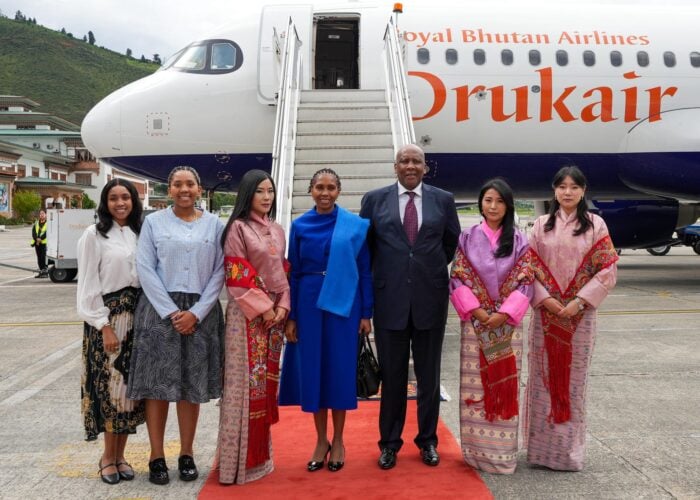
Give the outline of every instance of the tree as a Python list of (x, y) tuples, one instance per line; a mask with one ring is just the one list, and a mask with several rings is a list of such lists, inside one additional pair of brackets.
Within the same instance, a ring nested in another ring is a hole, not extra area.
[(88, 34), (88, 42), (92, 45), (96, 44), (95, 43), (95, 37), (92, 31), (89, 31)]
[(82, 39), (84, 41), (82, 42), (87, 42), (87, 37), (85, 34)]
[(129, 48), (127, 48), (126, 51), (126, 56), (130, 58), (132, 57), (132, 50)]
[(147, 61), (144, 55), (142, 53), (140, 60), (140, 61), (146, 63), (144, 62), (148, 62)]
[(155, 53), (157, 54), (153, 54), (153, 62), (159, 65), (163, 64), (160, 58), (159, 54)]
[(66, 35), (67, 32), (66, 31), (64, 27), (62, 27), (60, 32), (62, 33), (60, 34)]
[(82, 208), (85, 209), (93, 209), (97, 207), (97, 206), (96, 202), (91, 199), (88, 195), (87, 193), (83, 193), (82, 198)]
[(35, 191), (30, 191), (18, 190), (13, 197), (13, 207), (20, 219), (22, 219), (29, 222), (32, 212), (35, 212), (41, 208), (41, 196)]
[(236, 196), (232, 193), (220, 192), (214, 192), (211, 197), (211, 211), (220, 210), (222, 206), (228, 205), (231, 206), (235, 205)]
[(19, 9), (18, 11), (17, 9), (14, 20), (17, 21), (25, 21), (26, 19), (26, 18)]

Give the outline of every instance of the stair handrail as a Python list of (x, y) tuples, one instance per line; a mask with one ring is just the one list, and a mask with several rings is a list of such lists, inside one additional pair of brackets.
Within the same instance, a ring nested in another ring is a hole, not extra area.
[(287, 30), (282, 62), (279, 88), (277, 96), (277, 106), (272, 155), (272, 167), (271, 174), (276, 186), (276, 205), (277, 209), (276, 220), (288, 234), (291, 222), (293, 183), (296, 137), (296, 124), (298, 104), (300, 97), (302, 69), (301, 43), (293, 20), (290, 18)]
[(389, 106), (392, 130), (392, 135), (395, 153), (403, 146), (407, 144), (415, 144), (415, 134), (409, 100), (406, 75), (404, 64), (404, 40), (399, 37), (398, 30), (394, 25), (393, 18), (390, 18), (385, 31), (384, 38), (385, 43), (383, 53), (386, 84), (386, 98)]

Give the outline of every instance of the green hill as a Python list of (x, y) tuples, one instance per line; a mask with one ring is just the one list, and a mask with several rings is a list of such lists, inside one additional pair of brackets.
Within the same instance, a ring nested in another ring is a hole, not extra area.
[(79, 125), (87, 112), (99, 101), (113, 91), (128, 83), (153, 73), (159, 66), (152, 63), (144, 63), (109, 50), (95, 46), (41, 26), (0, 17), (0, 95), (19, 95), (27, 97), (42, 104), (36, 111), (53, 114)]

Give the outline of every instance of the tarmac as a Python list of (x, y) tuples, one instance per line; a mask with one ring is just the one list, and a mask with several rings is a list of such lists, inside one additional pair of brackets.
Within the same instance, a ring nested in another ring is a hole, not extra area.
[[(616, 499), (659, 498), (700, 499), (700, 257), (690, 248), (674, 247), (668, 255), (656, 258), (643, 251), (622, 251), (617, 286), (599, 310), (599, 333), (590, 372), (586, 467), (581, 473), (559, 472), (529, 466), (521, 452), (516, 473), (510, 476), (481, 474), (496, 499)], [(178, 440), (174, 408), (166, 432), (166, 452), (173, 480), (166, 486), (154, 486), (147, 481), (148, 440), (145, 425), (128, 441), (127, 458), (136, 469), (136, 480), (116, 486), (104, 485), (96, 475), (102, 442), (85, 442), (80, 411), (80, 390), (82, 327), (75, 310), (76, 282), (61, 284), (33, 277), (36, 264), (33, 249), (29, 247), (30, 227), (11, 227), (0, 233), (0, 499), (195, 499), (212, 465), (218, 426), (218, 407), (213, 403), (202, 405), (194, 455), (200, 470), (200, 479), (188, 484), (176, 479)], [(449, 316), (443, 352), (442, 383), (451, 400), (442, 403), (441, 416), (458, 441), (459, 359), (459, 322), (453, 311)], [(526, 381), (526, 368), (521, 379), (523, 388)], [(403, 436), (410, 445), (411, 436)]]

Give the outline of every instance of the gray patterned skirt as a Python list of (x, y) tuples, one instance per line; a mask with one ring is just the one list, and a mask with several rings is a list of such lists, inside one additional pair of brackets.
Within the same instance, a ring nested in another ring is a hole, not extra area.
[[(222, 388), (222, 372), (224, 349), (224, 318), (221, 306), (218, 301), (208, 314), (196, 327), (195, 333), (191, 335), (182, 335), (175, 330), (169, 318), (162, 320), (144, 293), (140, 297), (135, 313), (134, 340), (127, 394), (130, 399), (150, 399), (174, 402), (184, 400), (194, 403), (203, 403), (221, 396)], [(198, 294), (173, 292), (169, 294), (180, 310), (187, 310), (200, 299)]]

